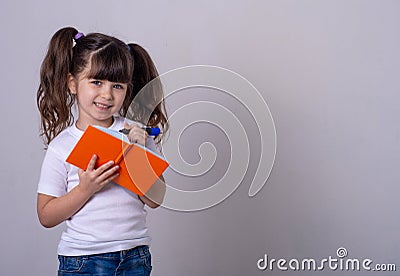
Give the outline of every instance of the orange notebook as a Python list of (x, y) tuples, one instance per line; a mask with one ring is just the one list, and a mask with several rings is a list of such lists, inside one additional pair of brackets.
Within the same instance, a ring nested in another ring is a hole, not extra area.
[(96, 164), (96, 168), (111, 160), (120, 166), (119, 176), (112, 181), (139, 195), (144, 195), (166, 169), (169, 165), (162, 156), (138, 144), (130, 143), (127, 136), (117, 131), (97, 126), (89, 126), (84, 133), (67, 158), (67, 162), (80, 168), (86, 170), (91, 157), (96, 154), (98, 158)]

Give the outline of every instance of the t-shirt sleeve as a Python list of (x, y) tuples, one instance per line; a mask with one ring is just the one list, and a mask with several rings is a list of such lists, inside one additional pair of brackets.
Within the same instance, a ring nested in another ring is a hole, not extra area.
[(37, 192), (39, 193), (57, 197), (64, 196), (67, 192), (67, 178), (68, 174), (65, 162), (61, 157), (61, 156), (57, 154), (55, 150), (49, 147), (45, 155), (42, 165), (38, 188)]

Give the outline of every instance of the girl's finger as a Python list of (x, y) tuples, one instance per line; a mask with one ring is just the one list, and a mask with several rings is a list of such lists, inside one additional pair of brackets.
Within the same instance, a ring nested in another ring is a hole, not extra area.
[(119, 176), (119, 173), (117, 172), (119, 168), (120, 167), (116, 166), (103, 173), (99, 179), (100, 180), (102, 184), (101, 185), (108, 183), (114, 179)]
[(114, 161), (110, 161), (102, 165), (98, 168), (96, 170), (96, 175), (99, 176), (101, 175), (113, 165), (114, 165)]
[(87, 167), (87, 171), (93, 171), (95, 169), (95, 165), (97, 160), (97, 157), (95, 153), (90, 160), (88, 165)]
[(124, 128), (126, 129), (130, 129), (129, 130), (133, 127), (133, 125), (129, 125), (129, 124), (125, 122), (124, 124)]
[(138, 141), (142, 141), (142, 140), (146, 141), (148, 136), (147, 132), (143, 129), (137, 126), (132, 129), (131, 130), (128, 136), (129, 140), (133, 143), (137, 143)]
[(125, 122), (124, 124), (124, 128), (130, 130), (134, 128), (139, 128), (140, 130), (140, 125), (136, 123), (129, 124)]
[(80, 170), (79, 168), (78, 175), (80, 178), (85, 171), (81, 169)]
[(124, 128), (129, 130), (137, 128), (138, 129), (142, 129), (142, 125), (138, 123), (133, 123), (129, 125), (129, 124), (125, 122), (124, 124)]
[(116, 178), (119, 174), (116, 174), (111, 177), (103, 181), (98, 185), (101, 187), (103, 187), (108, 184)]
[(119, 176), (119, 173), (116, 173), (114, 174), (107, 179), (107, 183), (111, 182), (113, 180)]

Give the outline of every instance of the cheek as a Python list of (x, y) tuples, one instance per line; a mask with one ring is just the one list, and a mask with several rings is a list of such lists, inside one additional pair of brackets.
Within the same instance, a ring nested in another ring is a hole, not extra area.
[(118, 101), (119, 105), (123, 106), (122, 105), (125, 99), (126, 95), (126, 93), (120, 93), (116, 95), (115, 96), (115, 100)]
[(87, 105), (91, 103), (93, 103), (93, 98), (92, 96), (87, 94), (77, 93), (76, 96), (77, 102), (83, 104)]

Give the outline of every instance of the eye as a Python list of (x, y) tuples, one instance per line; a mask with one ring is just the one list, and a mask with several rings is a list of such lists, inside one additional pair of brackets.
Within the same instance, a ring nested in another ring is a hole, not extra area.
[(120, 84), (115, 84), (112, 86), (116, 89), (124, 89), (124, 86)]
[(97, 80), (92, 80), (91, 83), (97, 86), (101, 85), (103, 83), (101, 81)]

